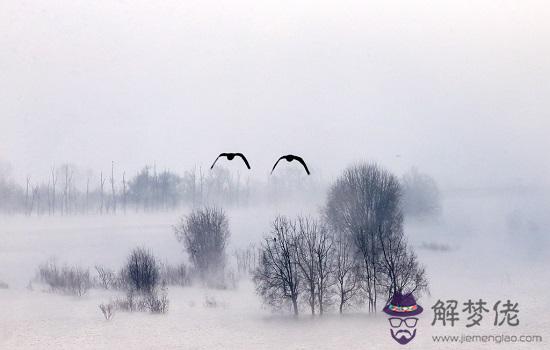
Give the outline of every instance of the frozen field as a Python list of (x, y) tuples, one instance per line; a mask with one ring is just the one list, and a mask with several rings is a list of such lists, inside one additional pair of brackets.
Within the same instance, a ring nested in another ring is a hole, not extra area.
[[(116, 292), (93, 290), (81, 298), (49, 293), (36, 284), (32, 291), (26, 288), (38, 265), (54, 256), (61, 263), (77, 264), (92, 268), (96, 263), (117, 268), (122, 264), (131, 248), (140, 245), (151, 249), (160, 260), (175, 264), (185, 259), (171, 229), (181, 212), (158, 215), (139, 215), (91, 217), (43, 218), (0, 217), (0, 280), (9, 284), (9, 289), (0, 289), (0, 349), (312, 349), (393, 349), (400, 347), (390, 338), (388, 322), (383, 313), (369, 315), (359, 310), (341, 316), (333, 312), (321, 318), (312, 318), (305, 313), (297, 321), (288, 315), (274, 314), (262, 306), (250, 281), (242, 280), (237, 290), (210, 290), (197, 287), (169, 289), (170, 309), (166, 315), (118, 312), (110, 322), (105, 321), (97, 306), (116, 296)], [(462, 344), (463, 349), (511, 348), (548, 348), (550, 322), (549, 273), (548, 207), (544, 195), (508, 197), (472, 196), (445, 200), (443, 216), (436, 222), (406, 222), (406, 231), (428, 273), (431, 295), (422, 297), (419, 302), (426, 310), (421, 316), (416, 339), (406, 347), (414, 349), (435, 349), (456, 348), (456, 344), (433, 343), (431, 335), (494, 334), (543, 335), (543, 344)], [(433, 311), (429, 308), (439, 299), (455, 299), (465, 301), (470, 298), (490, 301), (510, 299), (519, 303), (520, 326), (516, 327), (492, 327), (493, 313), (485, 315), (483, 326), (473, 331), (460, 322), (454, 327), (431, 326)], [(255, 209), (228, 211), (232, 233), (230, 252), (235, 248), (259, 242), (274, 215), (282, 209)], [(218, 307), (205, 307), (205, 296), (216, 299)], [(426, 249), (430, 244), (445, 245), (449, 250)]]

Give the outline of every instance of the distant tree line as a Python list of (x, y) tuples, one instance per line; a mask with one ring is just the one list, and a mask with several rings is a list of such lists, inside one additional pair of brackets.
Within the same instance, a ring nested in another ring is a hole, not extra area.
[(22, 186), (0, 172), (0, 212), (9, 214), (42, 215), (77, 215), (88, 214), (113, 215), (129, 211), (150, 212), (173, 210), (183, 205), (195, 207), (211, 203), (219, 203), (225, 206), (243, 206), (248, 204), (251, 196), (251, 180), (239, 174), (235, 175), (223, 167), (218, 167), (210, 171), (195, 168), (179, 175), (169, 170), (160, 171), (154, 166), (145, 166), (134, 176), (128, 177), (125, 171), (117, 171), (114, 161), (107, 173), (102, 171), (95, 176), (90, 173), (82, 173), (75, 165), (67, 164), (51, 168), (47, 179), (36, 180), (31, 176), (27, 176)]
[[(0, 213), (9, 214), (24, 214), (30, 216), (54, 215), (59, 216), (95, 214), (104, 215), (114, 215), (129, 212), (153, 212), (174, 210), (182, 206), (197, 207), (212, 205), (227, 207), (245, 207), (249, 205), (297, 202), (304, 199), (313, 202), (321, 202), (328, 188), (318, 175), (307, 176), (301, 169), (290, 167), (279, 169), (277, 173), (269, 176), (267, 183), (253, 182), (246, 173), (232, 172), (222, 166), (218, 166), (211, 171), (196, 167), (186, 171), (181, 175), (167, 169), (158, 170), (156, 166), (145, 166), (133, 176), (129, 176), (123, 169), (118, 169), (115, 162), (111, 162), (108, 171), (83, 171), (73, 164), (64, 164), (60, 166), (52, 166), (47, 177), (38, 179), (33, 176), (27, 176), (22, 184), (15, 181), (9, 176), (9, 166), (0, 162)], [(430, 176), (420, 173), (414, 168), (403, 176), (400, 182), (402, 197), (400, 204), (405, 215), (423, 217), (437, 215), (441, 208), (439, 190), (436, 183)]]

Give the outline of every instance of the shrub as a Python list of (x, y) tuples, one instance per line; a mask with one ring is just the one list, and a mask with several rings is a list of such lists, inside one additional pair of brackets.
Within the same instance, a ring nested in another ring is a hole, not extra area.
[(182, 264), (176, 266), (166, 265), (168, 264), (163, 264), (160, 269), (160, 278), (162, 282), (168, 285), (172, 285), (185, 286), (190, 285), (191, 278), (186, 265), (182, 263)]
[(114, 315), (115, 309), (115, 305), (112, 303), (108, 303), (110, 304), (101, 304), (100, 303), (99, 308), (101, 311), (106, 320), (109, 321)]
[(162, 286), (160, 293), (160, 297), (156, 290), (148, 294), (145, 299), (146, 307), (151, 313), (166, 313), (168, 310), (169, 301), (168, 301), (166, 288)]
[(139, 294), (132, 291), (128, 291), (125, 297), (117, 299), (113, 302), (113, 307), (118, 310), (131, 312), (136, 311), (148, 311), (152, 313), (166, 313), (168, 310), (169, 302), (166, 289), (164, 286), (160, 288), (160, 294), (157, 289), (146, 293)]
[[(169, 303), (167, 296), (166, 285), (165, 279), (184, 284), (187, 277), (186, 269), (184, 265), (174, 267), (160, 266), (155, 257), (148, 251), (143, 248), (136, 248), (131, 253), (125, 265), (119, 273), (120, 277), (114, 279), (116, 288), (122, 289), (126, 291), (126, 296), (122, 299), (118, 299), (114, 301), (114, 307), (119, 310), (126, 311), (149, 311), (153, 313), (163, 313), (167, 312)], [(159, 294), (159, 282), (162, 281)]]
[(209, 284), (210, 281), (214, 281), (222, 275), (225, 265), (225, 248), (230, 235), (227, 218), (223, 210), (217, 208), (207, 207), (206, 208), (195, 210), (189, 215), (183, 218), (179, 224), (174, 228), (177, 239), (182, 242), (189, 256), (194, 268), (201, 279)]
[(113, 305), (114, 305), (116, 310), (124, 311), (128, 311), (131, 312), (136, 310), (136, 306), (134, 294), (133, 292), (128, 292), (124, 298), (118, 298), (114, 300)]
[(38, 267), (38, 279), (49, 286), (52, 291), (62, 292), (78, 296), (85, 295), (92, 285), (88, 269), (83, 269), (77, 266), (70, 267), (66, 265), (60, 268), (59, 268), (54, 260), (52, 260)]
[(139, 293), (151, 293), (156, 287), (159, 281), (160, 273), (158, 264), (156, 258), (148, 251), (143, 248), (137, 248), (133, 250), (128, 258), (127, 262), (121, 273), (121, 278), (125, 281), (127, 290), (135, 291)]
[(114, 271), (108, 268), (98, 265), (94, 266), (98, 276), (98, 283), (101, 288), (108, 289), (117, 289), (119, 285), (118, 277), (116, 275)]
[(216, 308), (218, 305), (218, 303), (214, 296), (205, 296), (204, 305), (205, 307), (210, 308)]

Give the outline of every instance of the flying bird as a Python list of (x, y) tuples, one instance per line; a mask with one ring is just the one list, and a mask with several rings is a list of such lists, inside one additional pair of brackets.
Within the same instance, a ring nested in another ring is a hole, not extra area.
[(251, 168), (245, 156), (241, 153), (221, 153), (216, 159), (212, 165), (210, 169), (212, 169), (220, 157), (225, 157), (229, 160), (231, 161), (232, 160), (236, 157), (234, 156), (240, 157), (244, 162), (248, 169), (252, 169)]
[(287, 162), (291, 162), (294, 160), (296, 160), (303, 165), (307, 174), (310, 175), (310, 173), (306, 164), (302, 158), (298, 156), (292, 155), (284, 155), (286, 156), (281, 156), (274, 165), (271, 172), (272, 173), (277, 165), (281, 159), (285, 159)]

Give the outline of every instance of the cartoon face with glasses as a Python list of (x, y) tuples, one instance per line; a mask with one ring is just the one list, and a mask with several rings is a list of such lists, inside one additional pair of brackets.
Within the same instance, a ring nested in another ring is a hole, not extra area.
[(413, 295), (409, 293), (410, 294), (403, 295), (397, 292), (391, 299), (389, 303), (384, 307), (383, 311), (392, 317), (389, 318), (390, 327), (391, 325), (390, 332), (392, 338), (400, 344), (404, 345), (413, 340), (416, 335), (416, 327), (418, 320), (415, 316), (421, 313), (424, 309), (419, 305), (417, 305)]

